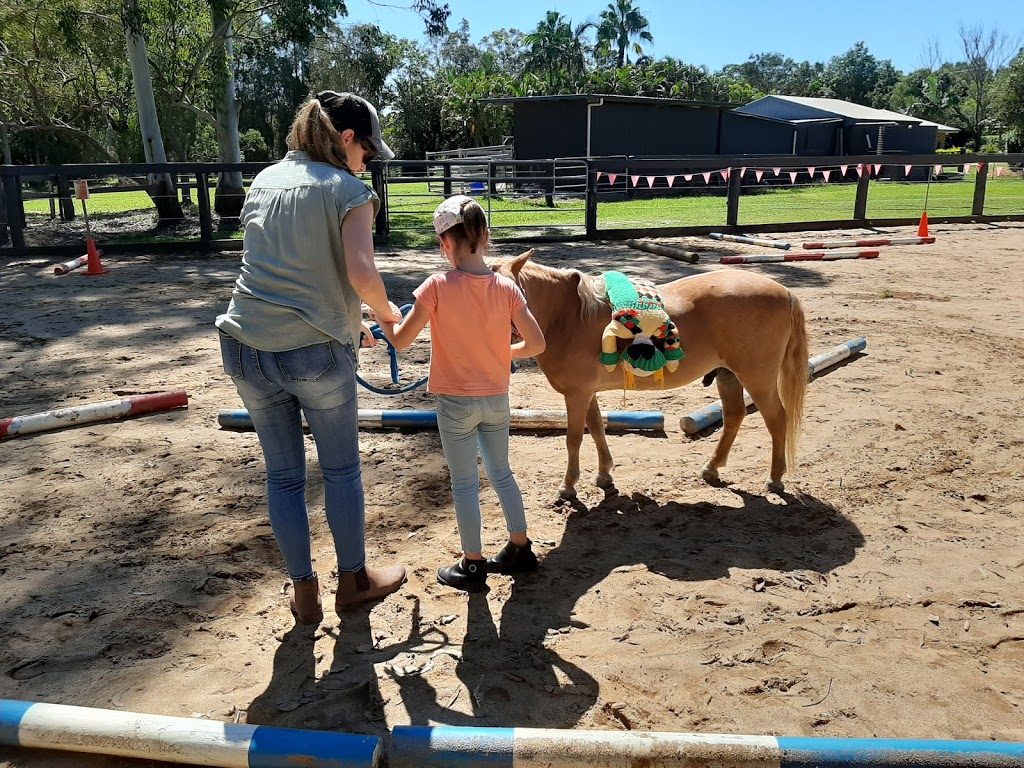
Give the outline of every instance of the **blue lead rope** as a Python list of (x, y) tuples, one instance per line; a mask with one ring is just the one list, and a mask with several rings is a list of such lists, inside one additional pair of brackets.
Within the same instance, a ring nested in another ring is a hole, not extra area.
[[(400, 372), (397, 357), (397, 351), (386, 337), (378, 324), (374, 323), (370, 328), (374, 338), (385, 343), (387, 347), (389, 356), (391, 381), (395, 384), (400, 383)], [(396, 395), (408, 392), (421, 386), (427, 382), (428, 378), (426, 375), (417, 381), (396, 389), (382, 389), (368, 383), (356, 372), (356, 378), (358, 383), (371, 392), (382, 395)], [(404, 318), (411, 309), (413, 304), (406, 304), (399, 309)]]

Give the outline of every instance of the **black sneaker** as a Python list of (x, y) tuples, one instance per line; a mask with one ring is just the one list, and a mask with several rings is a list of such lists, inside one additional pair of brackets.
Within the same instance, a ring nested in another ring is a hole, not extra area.
[(440, 584), (470, 592), (483, 590), (486, 586), (487, 568), (486, 560), (470, 560), (463, 558), (457, 563), (450, 566), (439, 568), (437, 572), (437, 578)]
[(488, 570), (495, 573), (508, 574), (535, 572), (538, 568), (538, 560), (532, 549), (532, 541), (528, 540), (525, 545), (519, 546), (509, 541), (497, 555), (487, 560)]

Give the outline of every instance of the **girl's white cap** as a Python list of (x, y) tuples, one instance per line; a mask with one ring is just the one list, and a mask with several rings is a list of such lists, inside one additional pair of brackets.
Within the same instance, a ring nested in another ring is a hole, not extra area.
[(433, 222), (436, 233), (440, 235), (452, 227), (465, 221), (463, 211), (466, 204), (475, 202), (471, 197), (464, 195), (455, 195), (444, 200), (436, 209), (433, 216)]

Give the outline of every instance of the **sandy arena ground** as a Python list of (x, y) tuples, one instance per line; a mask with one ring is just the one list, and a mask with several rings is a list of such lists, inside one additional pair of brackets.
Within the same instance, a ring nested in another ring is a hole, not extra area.
[[(786, 496), (765, 495), (769, 437), (757, 413), (747, 417), (719, 489), (697, 479), (718, 435), (687, 439), (678, 418), (716, 399), (715, 387), (626, 395), (626, 409), (665, 411), (666, 433), (610, 436), (619, 493), (608, 498), (590, 483), (597, 455), (586, 437), (579, 507), (553, 504), (566, 460), (561, 434), (515, 434), (511, 448), (543, 570), (523, 578), (492, 577), (489, 594), (469, 596), (438, 586), (433, 572), (457, 554), (458, 541), (446, 469), (435, 432), (367, 431), (361, 435), (370, 559), (408, 564), (411, 581), (397, 596), (339, 620), (331, 610), (316, 632), (296, 630), (287, 608), (287, 581), (266, 517), (262, 462), (255, 434), (220, 429), (216, 413), (241, 404), (221, 368), (213, 318), (227, 303), (240, 254), (106, 258), (107, 277), (52, 276), (52, 260), (7, 260), (0, 283), (0, 418), (147, 392), (185, 389), (189, 409), (12, 439), (0, 445), (0, 697), (220, 720), (383, 735), (401, 723), (801, 735), (1024, 740), (1024, 421), (1020, 410), (1024, 371), (1024, 225), (933, 225), (934, 245), (887, 249), (878, 260), (753, 266), (789, 286), (805, 304), (813, 355), (860, 335), (869, 340), (865, 354), (818, 377), (810, 386), (799, 463), (788, 473)], [(593, 273), (615, 268), (663, 281), (718, 267), (717, 255), (761, 250), (702, 239), (676, 240), (705, 254), (696, 267), (614, 245), (541, 245), (536, 259)], [(377, 258), (393, 299), (401, 304), (442, 261), (434, 251), (384, 252)], [(310, 442), (310, 507), (318, 568), (329, 591), (336, 583), (315, 452)], [(142, 766), (147, 762), (4, 749), (0, 766)], [(512, 377), (512, 407), (562, 407), (532, 360)], [(505, 539), (497, 497), (484, 487), (485, 545), (493, 553)], [(429, 397), (419, 390), (396, 398), (360, 393), (363, 408), (430, 408)], [(406, 377), (423, 375), (428, 352), (425, 336), (401, 359)], [(386, 354), (378, 348), (364, 354), (365, 377), (386, 383)], [(860, 231), (791, 235), (792, 242), (869, 233)], [(603, 409), (622, 409), (620, 390), (600, 395)]]

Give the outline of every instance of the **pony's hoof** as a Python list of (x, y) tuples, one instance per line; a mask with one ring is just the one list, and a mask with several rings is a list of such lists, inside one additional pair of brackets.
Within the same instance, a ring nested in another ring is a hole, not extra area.
[(782, 494), (785, 490), (785, 486), (782, 480), (773, 480), (769, 479), (766, 483), (766, 488), (767, 492), (778, 494)]
[(615, 488), (614, 481), (611, 475), (607, 473), (598, 473), (595, 477), (594, 483), (598, 487), (606, 490)]
[(576, 488), (564, 485), (560, 485), (558, 497), (562, 500), (567, 500), (571, 501), (577, 499), (577, 493)]
[(721, 482), (718, 470), (714, 467), (709, 463), (705, 464), (701, 471), (701, 479), (710, 485), (717, 485)]

